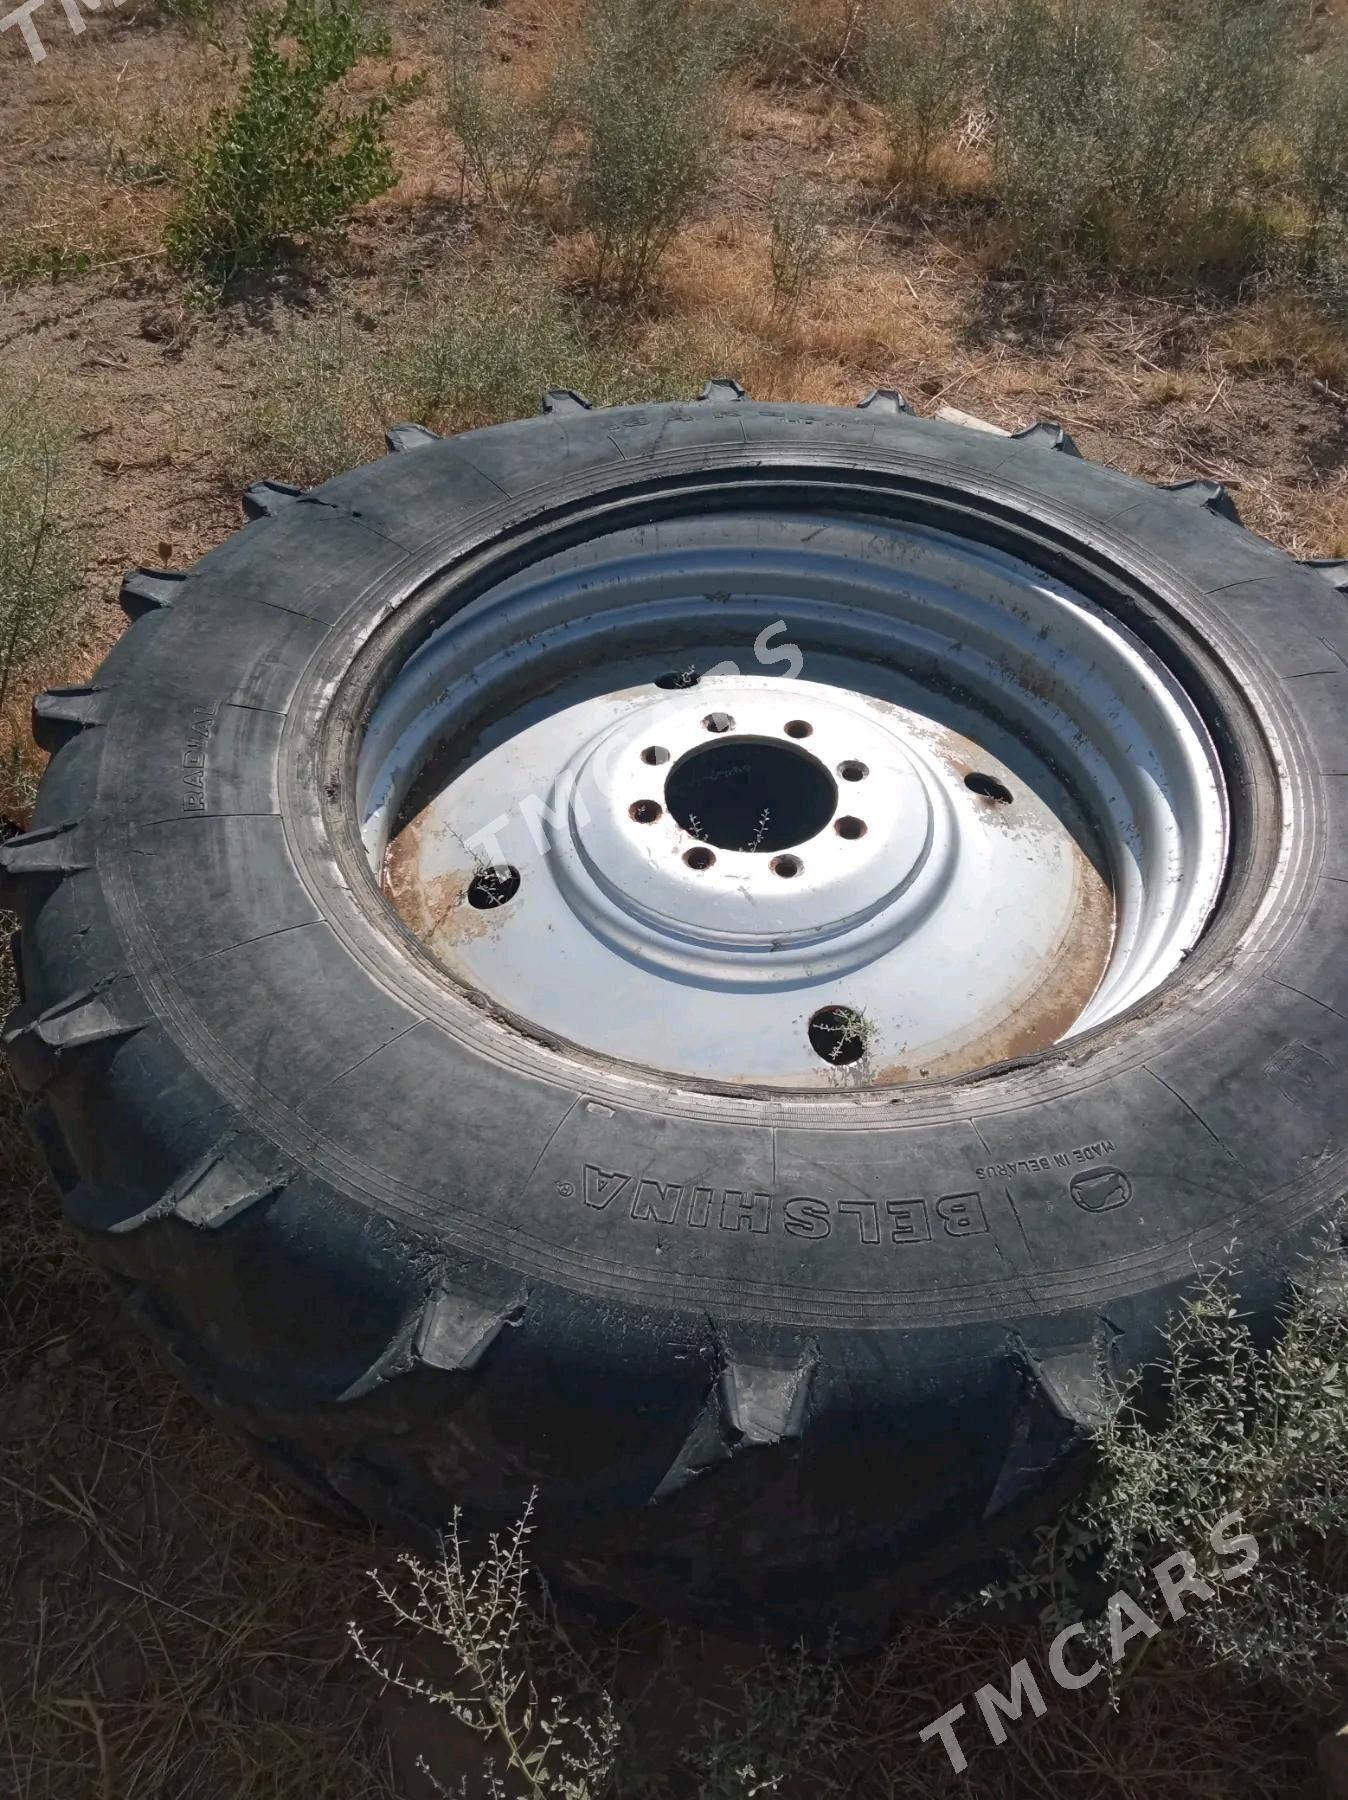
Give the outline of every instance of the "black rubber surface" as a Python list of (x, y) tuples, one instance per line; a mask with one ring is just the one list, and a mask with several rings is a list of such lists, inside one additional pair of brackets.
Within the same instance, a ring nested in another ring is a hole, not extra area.
[[(542, 1556), (559, 1578), (738, 1630), (872, 1642), (897, 1607), (932, 1601), (1043, 1512), (1076, 1471), (1108, 1367), (1143, 1359), (1194, 1267), (1235, 1253), (1249, 1306), (1270, 1317), (1299, 1254), (1344, 1191), (1348, 1006), (1348, 608), (1331, 569), (1300, 567), (1234, 523), (1222, 492), (1199, 483), (1164, 493), (1082, 461), (1048, 428), (1014, 441), (913, 418), (882, 398), (853, 411), (743, 403), (727, 383), (700, 402), (598, 412), (557, 395), (547, 417), (445, 441), (402, 428), (398, 453), (301, 495), (267, 484), (249, 491), (250, 524), (189, 572), (128, 577), (129, 629), (91, 685), (40, 700), (36, 730), (53, 753), (31, 832), (0, 850), (21, 918), (24, 1000), (5, 1038), (70, 1217), (194, 1392), (329, 1504), (410, 1530), (436, 1526), (456, 1500), (487, 1519), (513, 1516), (537, 1487)], [(540, 1041), (455, 989), (382, 902), (356, 845), (348, 789), (360, 725), (385, 669), (454, 608), (542, 553), (689, 508), (761, 506), (765, 523), (820, 501), (953, 526), (1013, 547), (1116, 608), (1182, 672), (1220, 742), (1233, 798), (1234, 861), (1220, 918), (1177, 976), (1134, 1015), (1040, 1056), (948, 1084), (799, 1096), (705, 1090)]]

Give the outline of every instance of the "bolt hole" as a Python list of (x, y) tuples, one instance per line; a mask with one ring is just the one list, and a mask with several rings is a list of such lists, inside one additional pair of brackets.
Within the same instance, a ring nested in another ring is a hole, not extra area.
[(647, 798), (633, 802), (629, 809), (629, 816), (635, 821), (642, 824), (651, 824), (659, 820), (664, 809), (656, 802)]
[(863, 1016), (852, 1007), (834, 1005), (817, 1010), (808, 1022), (808, 1037), (812, 1048), (821, 1059), (836, 1065), (856, 1063), (865, 1055), (873, 1029)]
[(672, 690), (684, 689), (697, 685), (700, 679), (695, 669), (691, 667), (685, 670), (663, 673), (655, 678), (654, 685), (661, 689)]
[(510, 865), (498, 865), (480, 868), (470, 881), (465, 893), (470, 906), (480, 910), (489, 910), (503, 905), (512, 899), (519, 890), (521, 878), (518, 869)]
[(770, 867), (774, 873), (783, 878), (793, 878), (801, 873), (803, 866), (800, 858), (788, 854), (774, 857), (771, 861)]
[(804, 739), (812, 734), (813, 728), (808, 722), (801, 720), (791, 720), (784, 726), (785, 734), (794, 739)]
[(858, 839), (865, 835), (867, 828), (865, 822), (854, 816), (843, 816), (834, 821), (834, 830), (840, 837), (850, 840)]
[(868, 766), (859, 760), (850, 759), (842, 762), (838, 766), (837, 772), (842, 779), (853, 782), (864, 779), (869, 772)]
[(670, 754), (667, 749), (657, 746), (649, 746), (641, 751), (641, 760), (646, 764), (652, 766), (662, 765), (668, 761)]
[(721, 712), (714, 712), (707, 715), (702, 722), (705, 729), (709, 732), (719, 734), (731, 731), (734, 726), (734, 720), (732, 716)]
[(964, 785), (974, 793), (999, 805), (1009, 804), (1013, 799), (1012, 792), (999, 780), (993, 776), (982, 772), (971, 772), (964, 777)]
[(689, 867), (698, 871), (703, 871), (713, 866), (716, 859), (714, 853), (709, 849), (703, 846), (697, 846), (686, 851), (683, 856), (684, 863)]

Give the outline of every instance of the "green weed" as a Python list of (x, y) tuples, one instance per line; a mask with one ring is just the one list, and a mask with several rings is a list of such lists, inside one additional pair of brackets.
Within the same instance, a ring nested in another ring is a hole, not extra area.
[(1296, 94), (1298, 126), (1296, 141), (1298, 179), (1308, 212), (1308, 224), (1302, 249), (1302, 271), (1341, 314), (1348, 305), (1348, 46), (1346, 42), (1339, 51), (1305, 74)]
[[(1083, 1497), (1041, 1541), (1038, 1563), (1009, 1591), (1044, 1595), (1054, 1629), (1094, 1610), (1091, 1594), (1123, 1590), (1135, 1596), (1156, 1590), (1151, 1569), (1167, 1551), (1188, 1553), (1215, 1598), (1186, 1612), (1181, 1626), (1213, 1657), (1254, 1682), (1270, 1683), (1299, 1701), (1330, 1694), (1329, 1661), (1348, 1649), (1343, 1551), (1348, 1525), (1348, 1266), (1341, 1251), (1309, 1264), (1273, 1345), (1257, 1342), (1232, 1292), (1219, 1279), (1208, 1280), (1173, 1320), (1161, 1370), (1167, 1397), (1161, 1418), (1146, 1400), (1147, 1371), (1125, 1383), (1095, 1436), (1096, 1472)], [(1208, 1550), (1212, 1525), (1233, 1513), (1258, 1547), (1258, 1573), (1238, 1581)], [(1147, 1638), (1123, 1671), (1130, 1674), (1151, 1645)]]
[(881, 109), (890, 155), (890, 181), (915, 193), (927, 186), (935, 151), (967, 109), (977, 65), (978, 21), (970, 0), (934, 0), (919, 9), (893, 4), (877, 6), (866, 17), (860, 61), (862, 87)]
[(782, 317), (791, 317), (807, 291), (825, 271), (829, 254), (827, 201), (820, 190), (789, 176), (774, 183), (769, 198), (771, 276), (775, 311)]
[(628, 299), (642, 287), (677, 231), (704, 196), (719, 166), (723, 144), (723, 118), (717, 77), (730, 52), (726, 33), (713, 11), (682, 0), (596, 0), (589, 13), (579, 61), (572, 75), (573, 102), (588, 138), (574, 196), (578, 216), (594, 233), (598, 252), (596, 280)]
[(505, 268), (494, 278), (451, 287), (414, 304), (385, 324), (377, 337), (339, 311), (294, 327), (258, 366), (257, 398), (232, 421), (226, 455), (231, 477), (244, 482), (261, 473), (310, 485), (380, 452), (384, 425), (409, 418), (446, 432), (536, 413), (542, 392), (550, 387), (573, 387), (600, 405), (693, 394), (712, 370), (702, 347), (676, 331), (651, 341), (587, 315), (526, 266)]
[(445, 26), (446, 109), (448, 122), (460, 141), (462, 179), (474, 178), (487, 202), (510, 217), (526, 212), (535, 200), (566, 115), (565, 103), (551, 81), (537, 95), (527, 98), (500, 90), (486, 75), (481, 6), (474, 0), (449, 0)]
[(343, 110), (335, 92), (362, 56), (388, 57), (390, 48), (387, 30), (367, 23), (356, 0), (289, 0), (282, 10), (254, 12), (247, 26), (248, 64), (240, 96), (232, 107), (215, 112), (205, 139), (190, 160), (187, 184), (169, 221), (165, 240), (172, 263), (190, 274), (218, 283), (271, 259), (281, 246), (301, 237), (315, 242), (333, 237), (356, 206), (389, 189), (395, 178), (393, 159), (385, 138), (385, 123), (401, 91), (393, 87), (356, 111)]
[(1105, 268), (1151, 267), (1189, 276), (1230, 255), (1248, 264), (1258, 253), (1258, 233), (1242, 229), (1255, 139), (1276, 114), (1288, 64), (1280, 9), (1263, 5), (1231, 7), (1209, 0), (1187, 27), (1167, 39), (1153, 38), (1140, 11), (1121, 0), (1008, 0), (993, 16), (987, 54), (987, 101), (1000, 202), (1016, 252), (1032, 270), (1070, 258)]

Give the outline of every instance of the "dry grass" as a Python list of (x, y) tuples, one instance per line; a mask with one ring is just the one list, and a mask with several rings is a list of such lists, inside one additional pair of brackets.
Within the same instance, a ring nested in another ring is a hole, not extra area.
[(1261, 301), (1238, 314), (1218, 336), (1223, 360), (1231, 369), (1284, 372), (1328, 384), (1348, 400), (1348, 328), (1306, 300), (1289, 295)]
[[(1095, 1687), (1072, 1695), (1057, 1690), (1045, 1665), (1048, 1636), (1037, 1627), (953, 1627), (930, 1621), (910, 1621), (878, 1656), (822, 1667), (720, 1640), (670, 1632), (651, 1619), (635, 1619), (617, 1635), (565, 1620), (566, 1641), (559, 1646), (544, 1617), (507, 1653), (507, 1668), (545, 1692), (565, 1691), (575, 1712), (595, 1713), (598, 1688), (611, 1695), (620, 1736), (611, 1800), (744, 1800), (755, 1791), (790, 1800), (1099, 1800), (1288, 1800), (1312, 1793), (1314, 1744), (1324, 1720), (1297, 1712), (1274, 1694), (1225, 1682), (1180, 1631), (1164, 1632), (1129, 1679), (1116, 1709)], [(396, 1710), (395, 1755), (401, 1768), (421, 1755), (445, 1784), (473, 1761), (468, 1733), (444, 1727), (444, 1710), (406, 1699)], [(416, 1633), (389, 1629), (386, 1617), (360, 1629), (387, 1667), (399, 1664), (440, 1691), (473, 1692), (458, 1657)], [(1047, 1713), (1011, 1724), (1004, 1745), (990, 1743), (971, 1698), (984, 1682), (1006, 1691), (1010, 1666), (1027, 1658), (1047, 1701)], [(922, 1744), (920, 1730), (960, 1703), (968, 1709), (957, 1730), (970, 1767), (957, 1775), (938, 1744)], [(413, 1779), (406, 1790), (416, 1800), (432, 1791)], [(738, 1773), (748, 1764), (762, 1785), (756, 1789)]]
[(57, 1204), (23, 1142), (7, 1076), (0, 1126), (6, 1196), (0, 1219), (1, 1296), (0, 1515), (4, 1521), (0, 1579), (0, 1784), (18, 1800), (105, 1800), (194, 1795), (206, 1800), (374, 1800), (392, 1795), (371, 1689), (347, 1669), (341, 1621), (362, 1590), (369, 1549), (343, 1536), (259, 1471), (159, 1367), (124, 1321), (110, 1291), (56, 1220)]
[[(0, 1560), (0, 1771), (15, 1800), (389, 1800), (430, 1794), (413, 1767), (422, 1753), (446, 1781), (472, 1769), (482, 1750), (428, 1707), (380, 1698), (377, 1683), (348, 1659), (343, 1622), (376, 1611), (366, 1576), (372, 1547), (338, 1533), (292, 1494), (265, 1478), (156, 1364), (121, 1319), (109, 1291), (55, 1221), (55, 1201), (18, 1144), (10, 1100), (0, 1254), (5, 1268), (1, 1500), (7, 1530)], [(918, 1744), (916, 1731), (985, 1681), (1000, 1682), (1020, 1655), (1043, 1661), (1037, 1629), (945, 1628), (919, 1621), (900, 1633), (882, 1657), (844, 1667), (831, 1792), (872, 1800), (898, 1795), (1027, 1800), (1283, 1800), (1309, 1790), (1316, 1721), (1294, 1717), (1274, 1695), (1232, 1690), (1173, 1633), (1159, 1640), (1115, 1713), (1094, 1693), (1052, 1696), (1049, 1715), (1014, 1726), (1001, 1750), (966, 1729), (970, 1774), (957, 1778), (937, 1748)], [(689, 1765), (715, 1715), (723, 1732), (746, 1731), (765, 1697), (754, 1690), (756, 1657), (743, 1647), (669, 1633), (640, 1619), (615, 1636), (571, 1628), (616, 1696), (630, 1741), (617, 1794), (640, 1800), (689, 1793)], [(814, 1778), (783, 1784), (784, 1800), (820, 1793)], [(416, 1652), (395, 1636), (395, 1654)]]
[(1314, 554), (1322, 557), (1348, 559), (1348, 475), (1341, 475), (1325, 495), (1316, 498), (1311, 529), (1313, 534)]
[(0, 280), (119, 267), (131, 271), (157, 263), (162, 252), (163, 225), (172, 197), (172, 178), (193, 135), (228, 86), (221, 59), (204, 54), (172, 60), (150, 54), (153, 47), (119, 20), (117, 26), (72, 42), (52, 34), (46, 62), (15, 72), (13, 80), (31, 82), (32, 104), (18, 110), (6, 137), (7, 177), (0, 201)]
[(383, 1800), (392, 1795), (371, 1687), (347, 1669), (341, 1620), (361, 1595), (369, 1548), (344, 1536), (260, 1472), (158, 1365), (122, 1317), (109, 1289), (58, 1223), (56, 1202), (24, 1145), (7, 1076), (0, 1126), (6, 1195), (0, 1221), (2, 1355), (0, 1497), (0, 1785), (17, 1800), (114, 1800), (191, 1795), (206, 1800)]

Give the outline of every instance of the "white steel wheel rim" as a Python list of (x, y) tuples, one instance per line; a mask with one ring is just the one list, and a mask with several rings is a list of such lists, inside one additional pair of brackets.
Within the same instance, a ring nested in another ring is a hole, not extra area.
[(1167, 665), (1108, 610), (1016, 557), (946, 532), (826, 513), (794, 515), (790, 547), (757, 534), (755, 514), (676, 522), (657, 545), (629, 530), (539, 563), (449, 618), (394, 674), (368, 721), (358, 758), (356, 796), (365, 851), (392, 905), (454, 980), (547, 1038), (682, 1079), (782, 1088), (885, 1084), (955, 1075), (1068, 1040), (1123, 1013), (1163, 983), (1198, 941), (1218, 899), (1228, 854), (1228, 811), (1219, 756), (1198, 710)]

